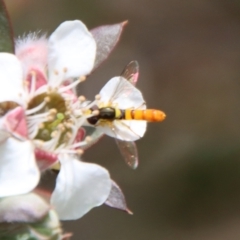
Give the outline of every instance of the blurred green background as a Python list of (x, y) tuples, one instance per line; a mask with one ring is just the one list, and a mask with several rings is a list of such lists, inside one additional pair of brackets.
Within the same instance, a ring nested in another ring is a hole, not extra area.
[[(63, 222), (63, 229), (74, 233), (73, 240), (134, 240), (160, 240), (209, 240), (240, 239), (240, 70), (240, 0), (194, 0), (188, 1), (166, 0), (124, 0), (118, 1), (104, 0), (6, 0), (16, 36), (41, 29), (49, 34), (62, 22), (66, 20), (81, 19), (90, 29), (100, 25), (117, 23), (126, 20), (130, 20), (118, 45), (108, 60), (82, 84), (82, 93), (91, 99), (111, 77), (118, 75), (129, 61), (138, 59), (140, 66), (140, 78), (137, 86), (142, 92), (149, 107), (163, 109), (168, 116), (163, 123), (149, 124), (145, 137), (137, 142), (140, 159), (139, 169), (133, 171), (124, 164), (113, 139), (106, 137), (86, 152), (84, 159), (91, 162), (96, 162), (108, 168), (113, 179), (122, 187), (130, 209), (134, 212), (133, 216), (103, 206), (95, 209), (78, 221)], [(52, 184), (52, 176), (46, 175), (43, 183)]]

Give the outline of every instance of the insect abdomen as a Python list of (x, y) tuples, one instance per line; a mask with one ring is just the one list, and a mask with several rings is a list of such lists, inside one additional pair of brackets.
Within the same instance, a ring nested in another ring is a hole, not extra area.
[(126, 109), (125, 112), (125, 119), (128, 120), (144, 120), (150, 122), (155, 122), (162, 121), (164, 120), (166, 116), (165, 113), (159, 110), (151, 109), (142, 110), (138, 110)]

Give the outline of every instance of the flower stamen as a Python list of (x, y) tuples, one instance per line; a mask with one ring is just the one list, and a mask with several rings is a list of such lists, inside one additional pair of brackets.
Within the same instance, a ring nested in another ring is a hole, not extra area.
[(31, 109), (26, 110), (25, 114), (27, 115), (31, 115), (39, 111), (46, 106), (46, 103), (50, 101), (47, 99), (50, 99), (46, 97), (42, 103), (35, 107)]
[(59, 89), (59, 93), (62, 93), (77, 86), (81, 81), (81, 79), (78, 79), (76, 80), (70, 84), (66, 86), (62, 87)]

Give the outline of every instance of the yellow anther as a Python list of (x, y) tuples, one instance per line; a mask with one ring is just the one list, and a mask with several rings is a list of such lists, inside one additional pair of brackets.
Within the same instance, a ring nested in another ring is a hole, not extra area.
[(42, 129), (46, 126), (42, 123), (40, 123), (38, 127), (40, 129)]
[(65, 131), (65, 128), (63, 124), (62, 123), (58, 125), (57, 128), (58, 129), (62, 132)]
[(66, 111), (64, 114), (67, 116), (71, 115), (70, 114), (70, 111)]
[(66, 136), (69, 140), (72, 136), (72, 133), (68, 132), (67, 131)]
[(101, 97), (98, 93), (95, 97), (96, 100), (100, 100), (101, 98)]
[(60, 73), (56, 70), (54, 70), (54, 74), (57, 75)]
[(67, 128), (71, 128), (72, 127), (72, 123), (64, 122), (64, 126)]
[(27, 87), (28, 87), (30, 83), (28, 82), (30, 81), (25, 80), (24, 82), (23, 80), (23, 85)]
[(49, 113), (55, 115), (57, 112), (58, 111), (54, 108), (53, 108), (49, 110)]
[(53, 131), (51, 134), (52, 139), (53, 138), (57, 136), (58, 132), (59, 131)]
[(91, 112), (93, 113), (92, 114), (96, 116), (98, 116), (100, 114), (99, 110), (95, 110)]
[(68, 71), (67, 67), (64, 67), (63, 70), (64, 74), (65, 73)]
[(65, 102), (68, 104), (69, 104), (73, 101), (69, 98), (65, 98)]
[(86, 76), (81, 76), (79, 79), (80, 82), (82, 82), (86, 80)]
[(84, 102), (86, 100), (85, 96), (79, 96), (78, 100), (81, 102)]
[(48, 96), (47, 95), (44, 99), (44, 101), (47, 102), (45, 103), (50, 102), (51, 98)]
[(49, 122), (53, 121), (55, 117), (51, 115), (50, 114), (47, 118), (48, 123)]
[(86, 108), (81, 108), (81, 110), (84, 114), (89, 112), (90, 111)]
[(73, 110), (71, 108), (67, 108), (67, 110), (64, 114), (66, 115), (64, 116), (71, 117), (69, 116), (73, 114)]
[(85, 152), (81, 149), (76, 149), (76, 153), (80, 155), (81, 155)]
[(89, 143), (93, 140), (92, 139), (90, 136), (87, 136), (85, 139), (86, 142)]

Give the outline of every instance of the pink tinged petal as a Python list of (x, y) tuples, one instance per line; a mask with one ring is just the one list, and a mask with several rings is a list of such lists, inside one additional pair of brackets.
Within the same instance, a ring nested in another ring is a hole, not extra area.
[(7, 53), (0, 53), (0, 102), (10, 101), (15, 102), (21, 105), (22, 106), (26, 106), (26, 97), (24, 89), (23, 74), (21, 65), (19, 61), (16, 57), (17, 56)]
[(47, 81), (45, 76), (44, 76), (43, 72), (42, 72), (38, 70), (33, 68), (28, 74), (26, 80), (28, 83), (28, 88), (29, 92), (31, 90), (33, 86), (31, 85), (34, 85), (35, 86), (33, 90), (34, 91), (41, 87), (42, 86), (47, 84)]
[(107, 59), (110, 54), (118, 42), (121, 35), (124, 27), (127, 23), (127, 21), (118, 24), (101, 26), (91, 30), (91, 32), (96, 42), (97, 46), (96, 61), (95, 59), (94, 69), (96, 69), (103, 61)]
[(15, 108), (9, 112), (4, 116), (5, 120), (5, 126), (6, 131), (10, 133), (15, 137), (21, 139), (27, 139), (28, 134), (27, 127), (26, 119), (25, 115), (24, 110), (21, 106)]
[(40, 175), (38, 168), (36, 164), (33, 150), (33, 146), (30, 141), (26, 141), (22, 142), (13, 138), (8, 138), (6, 141), (0, 144), (0, 197), (4, 197), (14, 195), (23, 194), (29, 192), (35, 188), (39, 181)]
[(111, 180), (108, 171), (100, 166), (95, 164), (87, 163), (82, 162), (69, 156), (65, 156), (60, 160), (61, 164), (61, 168), (57, 180), (56, 187), (52, 195), (51, 202), (58, 214), (61, 220), (70, 220), (77, 219), (81, 217), (93, 208), (101, 205), (105, 202), (109, 195), (111, 188)]
[(41, 149), (35, 148), (35, 150), (34, 151), (37, 164), (40, 170), (40, 171), (44, 171), (52, 166), (57, 163), (58, 159), (58, 155), (54, 153), (48, 152)]
[(96, 51), (96, 45), (95, 41), (93, 37), (84, 24), (78, 20), (73, 21), (67, 21), (61, 24), (52, 34), (49, 39), (49, 55), (48, 60), (50, 79), (52, 85), (55, 80), (61, 81), (66, 80), (69, 78), (78, 77), (86, 75), (90, 73), (93, 67), (95, 59)]
[(84, 140), (85, 134), (86, 132), (84, 128), (79, 128), (76, 135), (74, 142), (75, 143), (80, 142)]
[(31, 33), (22, 39), (18, 39), (16, 42), (16, 55), (20, 61), (22, 65), (24, 72), (24, 77), (26, 78), (28, 73), (33, 69), (35, 69), (43, 73), (44, 73), (47, 65), (48, 43), (48, 41), (45, 36), (38, 37), (37, 33)]
[(109, 103), (107, 102), (116, 103), (118, 107), (118, 108), (123, 109), (131, 108), (136, 109), (136, 108), (141, 109), (145, 109), (146, 107), (145, 102), (143, 98), (142, 93), (128, 81), (124, 78), (122, 77), (115, 77), (111, 79), (110, 79), (101, 90), (100, 93), (101, 98), (100, 101), (104, 103)]
[(125, 197), (120, 187), (113, 181), (112, 180), (112, 185), (110, 193), (105, 203), (107, 206), (121, 210), (125, 211), (129, 214), (133, 214), (128, 208), (126, 202)]

